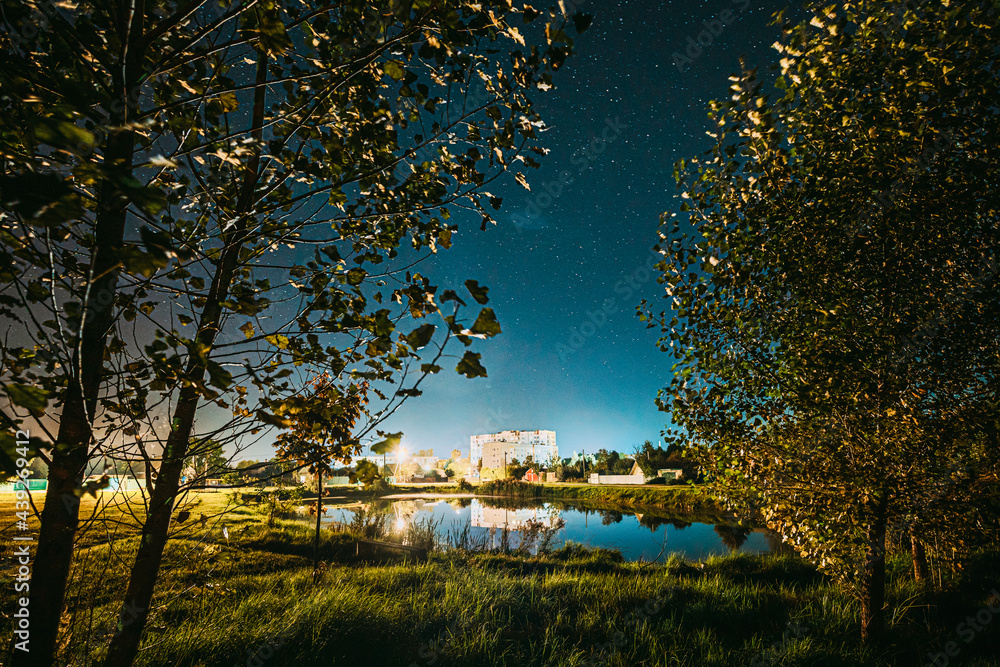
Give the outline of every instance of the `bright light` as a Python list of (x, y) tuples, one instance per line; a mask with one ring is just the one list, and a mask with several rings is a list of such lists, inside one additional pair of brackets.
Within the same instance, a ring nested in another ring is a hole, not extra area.
[(400, 460), (404, 460), (408, 457), (408, 453), (405, 447), (398, 450), (399, 454)]
[(405, 519), (401, 517), (397, 517), (395, 524), (395, 530), (400, 531), (404, 529), (406, 525)]

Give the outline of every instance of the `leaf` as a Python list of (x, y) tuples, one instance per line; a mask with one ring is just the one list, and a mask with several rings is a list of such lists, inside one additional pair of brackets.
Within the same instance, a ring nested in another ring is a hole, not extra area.
[(274, 346), (280, 349), (287, 349), (289, 344), (289, 340), (287, 336), (277, 334), (273, 335), (265, 336), (265, 340)]
[(12, 403), (26, 409), (35, 417), (40, 417), (44, 414), (48, 399), (48, 393), (42, 389), (37, 387), (17, 383), (13, 383), (5, 386), (4, 388)]
[(436, 329), (435, 325), (431, 324), (424, 324), (405, 336), (409, 345), (414, 349), (419, 349), (427, 345), (431, 340)]
[(357, 286), (361, 284), (368, 273), (364, 269), (358, 268), (354, 268), (346, 272), (346, 282), (352, 286)]
[(489, 289), (484, 286), (480, 286), (476, 280), (469, 279), (465, 281), (465, 285), (477, 303), (482, 305), (488, 303), (489, 299), (487, 294)]
[(261, 409), (256, 412), (257, 418), (267, 424), (284, 428), (291, 426), (292, 422), (287, 418), (279, 417)]
[(232, 384), (233, 379), (231, 373), (218, 363), (210, 360), (207, 364), (207, 370), (209, 374), (211, 384), (217, 388), (225, 390)]
[(577, 11), (572, 17), (577, 33), (582, 33), (587, 30), (592, 23), (593, 19), (592, 15)]
[(239, 328), (240, 331), (244, 333), (245, 337), (248, 339), (253, 337), (255, 333), (254, 325), (250, 322), (246, 322), (241, 326)]
[(156, 215), (168, 206), (166, 196), (160, 189), (150, 186), (144, 186), (132, 176), (117, 179), (117, 184), (129, 200), (148, 214)]
[(52, 118), (43, 118), (38, 120), (34, 128), (34, 133), (37, 140), (59, 148), (63, 148), (78, 153), (85, 153), (93, 149), (96, 139), (94, 134), (68, 121)]
[(387, 434), (385, 439), (371, 446), (371, 451), (376, 454), (386, 454), (399, 446), (403, 435), (402, 431), (397, 433)]
[(405, 62), (394, 60), (388, 60), (383, 66), (383, 72), (391, 78), (398, 81), (404, 79), (406, 75)]
[(483, 308), (472, 327), (471, 331), (476, 334), (484, 334), (488, 337), (492, 337), (501, 333), (501, 329), (499, 323), (496, 318), (494, 312), (491, 308)]
[(516, 172), (514, 176), (516, 181), (523, 187), (527, 190), (531, 189), (529, 184), (524, 174), (520, 172)]
[(441, 300), (442, 303), (450, 301), (454, 301), (461, 305), (461, 306), (465, 306), (467, 304), (452, 290), (446, 290), (442, 293)]
[(467, 351), (456, 367), (457, 372), (464, 375), (469, 378), (482, 377), (487, 377), (486, 369), (480, 363), (481, 354)]

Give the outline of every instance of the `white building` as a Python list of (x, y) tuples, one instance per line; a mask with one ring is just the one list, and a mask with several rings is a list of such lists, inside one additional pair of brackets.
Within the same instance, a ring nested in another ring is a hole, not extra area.
[[(545, 464), (551, 459), (558, 459), (558, 448), (556, 442), (556, 435), (555, 431), (539, 430), (530, 431), (512, 430), (489, 434), (475, 435), (470, 437), (471, 449), (470, 453), (471, 473), (474, 477), (479, 464), (483, 459), (485, 445), (495, 443), (508, 443), (509, 447), (504, 448), (508, 462), (515, 458), (522, 463), (529, 457), (537, 463)], [(483, 467), (498, 467), (489, 465), (483, 461)], [(490, 447), (491, 453), (501, 448)]]

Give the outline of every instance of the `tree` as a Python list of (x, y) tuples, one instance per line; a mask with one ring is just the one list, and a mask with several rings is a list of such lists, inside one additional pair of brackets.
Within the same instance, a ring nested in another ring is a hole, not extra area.
[[(679, 162), (675, 171), (691, 221), (664, 215), (658, 247), (669, 309), (655, 317), (663, 333), (659, 347), (677, 360), (673, 377), (659, 395), (660, 408), (672, 412), (671, 442), (701, 446), (721, 499), (759, 514), (803, 555), (850, 586), (860, 599), (862, 639), (878, 640), (883, 627), (886, 534), (956, 527), (964, 512), (977, 510), (972, 489), (996, 463), (998, 314), (997, 258), (1000, 224), (997, 213), (998, 117), (991, 109), (999, 88), (994, 38), (999, 10), (991, 3), (967, 2), (945, 4), (847, 3), (815, 11), (812, 22), (793, 27), (782, 24), (781, 67), (776, 96), (765, 94), (753, 70), (733, 77), (731, 101), (711, 103), (716, 143), (704, 158)], [(965, 530), (950, 530), (949, 545), (962, 550)]]
[[(116, 447), (120, 456), (141, 454), (149, 470), (149, 512), (107, 664), (130, 664), (145, 623), (190, 442), (249, 436), (264, 426), (287, 428), (286, 402), (313, 370), (395, 386), (381, 390), (383, 417), (420, 389), (398, 385), (409, 372), (436, 373), (447, 341), (471, 342), (501, 331), (492, 309), (482, 307), (472, 323), (460, 321), (463, 298), (409, 269), (418, 258), (449, 247), (457, 226), (450, 219), (455, 206), (477, 212), (486, 226), (502, 201), (484, 187), (517, 162), (534, 167), (541, 121), (531, 106), (532, 91), (551, 87), (550, 73), (568, 57), (573, 43), (553, 13), (534, 48), (508, 19), (531, 20), (543, 14), (500, 2), (374, 3), (347, 0), (319, 7), (304, 2), (220, 3), (190, 2), (33, 5), (5, 1), (2, 59), (2, 182), (3, 311), (24, 336), (3, 348), (4, 388), (13, 406), (2, 415), (15, 427), (34, 418), (33, 448), (49, 458), (49, 484), (31, 587), (32, 652), (15, 656), (15, 664), (51, 663), (71, 558), (84, 468), (88, 459)], [(231, 424), (195, 433), (195, 416), (205, 404), (235, 411)], [(445, 334), (431, 360), (419, 357), (436, 333), (430, 322), (401, 334), (400, 322), (438, 316)], [(479, 354), (467, 349), (455, 369), (469, 377), (485, 376)], [(465, 284), (475, 303), (486, 304), (487, 289), (471, 279)], [(58, 433), (48, 433), (43, 415), (58, 422)]]
[(369, 488), (381, 479), (377, 465), (367, 460), (361, 460), (356, 465), (355, 472), (351, 477), (352, 483), (361, 482), (365, 488)]
[(360, 452), (361, 444), (352, 431), (366, 407), (368, 387), (367, 381), (348, 383), (346, 387), (340, 387), (330, 375), (325, 374), (312, 379), (308, 392), (286, 403), (285, 410), (293, 426), (279, 435), (275, 444), (278, 457), (295, 460), (308, 467), (309, 472), (317, 477), (317, 494), (313, 562), (313, 582), (315, 585), (319, 572), (319, 544), (322, 514), (323, 472), (332, 473), (334, 461), (349, 461), (353, 454)]
[(191, 482), (194, 483), (196, 479), (203, 481), (210, 477), (217, 477), (226, 473), (228, 469), (228, 460), (224, 453), (222, 445), (213, 439), (208, 439), (202, 442), (193, 442), (189, 447), (190, 454), (185, 463), (185, 469), (192, 470)]

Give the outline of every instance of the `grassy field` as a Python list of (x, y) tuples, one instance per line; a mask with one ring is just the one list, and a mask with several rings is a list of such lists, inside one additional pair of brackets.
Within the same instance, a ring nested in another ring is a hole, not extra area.
[[(244, 507), (221, 513), (228, 503), (224, 493), (204, 493), (183, 524), (175, 523), (176, 538), (171, 542), (139, 664), (203, 666), (324, 665), (775, 665), (921, 665), (952, 640), (960, 645), (962, 665), (998, 665), (1000, 633), (986, 626), (966, 644), (957, 624), (983, 610), (991, 591), (1000, 586), (1000, 559), (996, 553), (983, 554), (943, 593), (917, 591), (906, 575), (908, 562), (894, 560), (890, 582), (890, 643), (876, 650), (858, 648), (858, 606), (808, 565), (792, 557), (731, 556), (694, 564), (674, 559), (662, 565), (624, 563), (618, 553), (571, 547), (536, 558), (527, 554), (438, 550), (425, 563), (360, 563), (353, 557), (354, 534), (325, 531), (322, 545), (324, 568), (318, 585), (312, 583), (310, 526), (304, 521), (277, 520), (269, 527), (262, 515)], [(67, 602), (63, 658), (81, 666), (98, 659), (111, 632), (136, 540), (134, 521), (143, 515), (140, 505), (108, 506), (103, 521), (91, 522), (84, 533)], [(8, 569), (2, 579), (0, 636), (9, 636), (14, 586)], [(1, 516), (12, 516), (12, 503), (0, 499)], [(10, 528), (4, 531), (4, 550), (10, 548)], [(94, 500), (84, 500), (84, 511), (93, 511)]]

